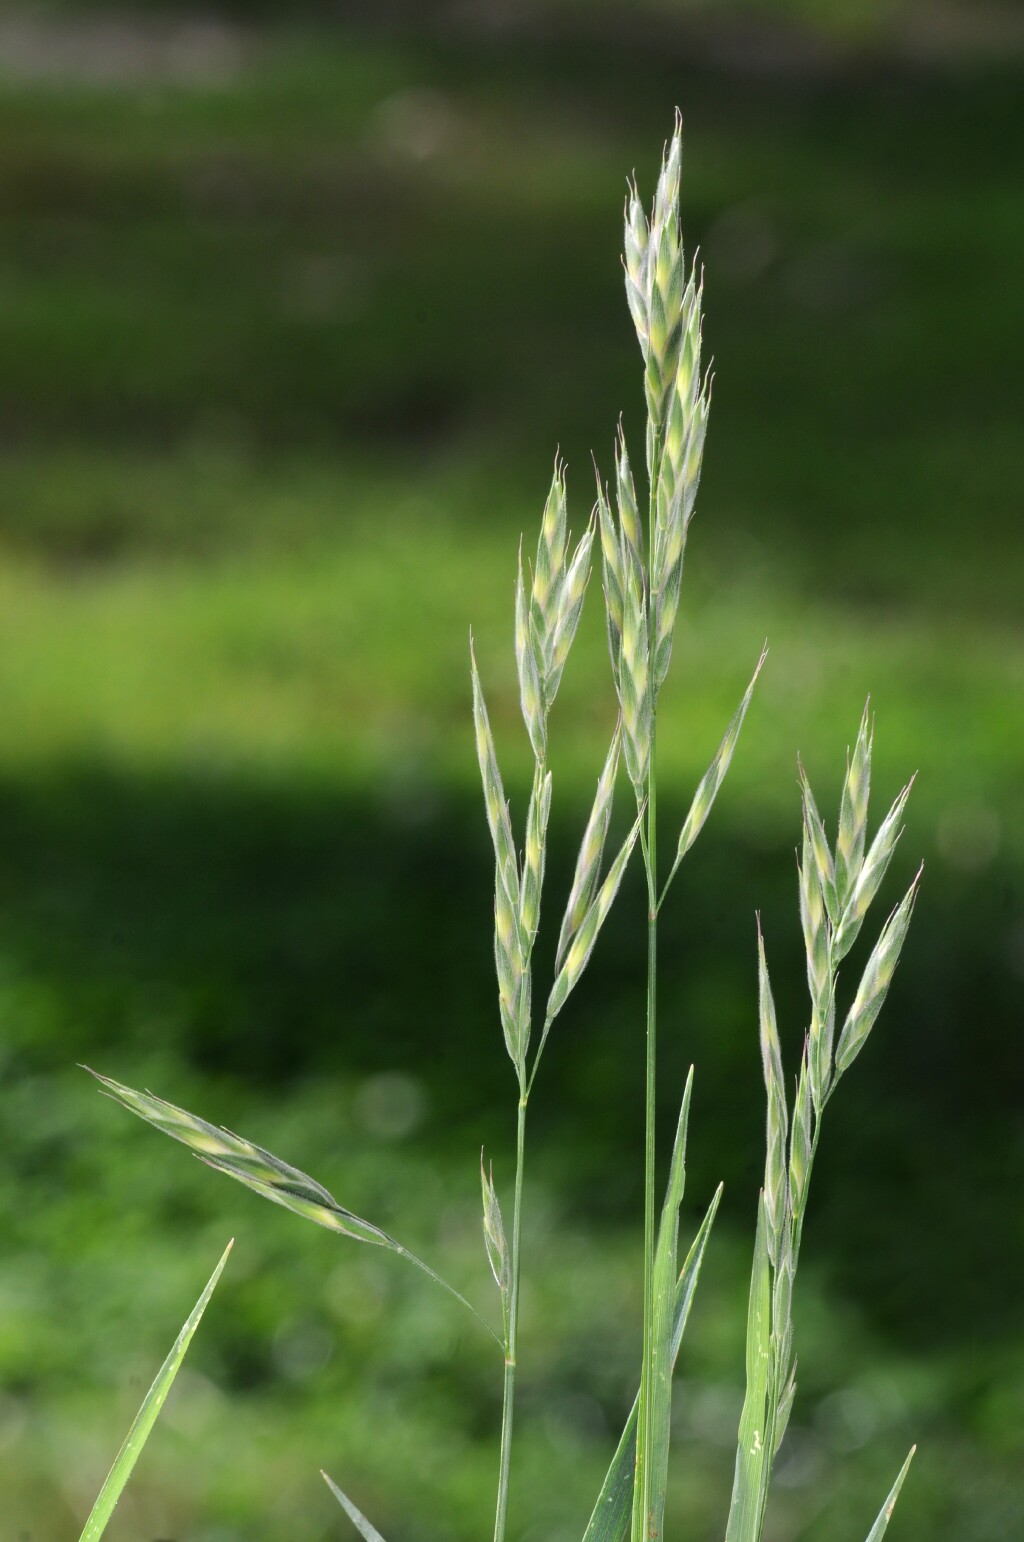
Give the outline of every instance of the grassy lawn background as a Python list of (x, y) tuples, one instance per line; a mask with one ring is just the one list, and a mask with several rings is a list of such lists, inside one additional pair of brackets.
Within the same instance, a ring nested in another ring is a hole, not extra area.
[[(1024, 1126), (1017, 1023), (1024, 956), (1019, 478), (1022, 217), (1018, 72), (850, 65), (793, 80), (590, 41), (493, 43), (316, 31), (260, 35), (223, 77), (20, 80), (0, 87), (0, 986), (4, 1233), (0, 1277), (0, 1539), (74, 1536), (145, 1384), (230, 1233), (237, 1253), (111, 1536), (227, 1542), (344, 1535), (315, 1471), (330, 1468), (393, 1541), (480, 1536), (496, 1462), (500, 1378), (487, 1346), (398, 1267), (263, 1209), (100, 1101), (75, 1062), (151, 1087), (282, 1152), (424, 1253), (489, 1306), (474, 1161), (484, 1140), (507, 1181), (512, 1092), (490, 985), (488, 856), (468, 722), (466, 635), (472, 623), (511, 790), (521, 810), (526, 763), (510, 656), (511, 577), (519, 531), (532, 541), (557, 443), (568, 457), (575, 526), (589, 516), (592, 448), (608, 473), (617, 414), (638, 441), (641, 383), (617, 265), (623, 174), (635, 165), (647, 189), (675, 101), (686, 109), (688, 240), (703, 250), (716, 402), (662, 741), (668, 824), (680, 818), (767, 635), (772, 652), (732, 773), (665, 922), (665, 1126), (690, 1059), (698, 1064), (689, 1213), (695, 1221), (720, 1176), (728, 1195), (682, 1367), (673, 1527), (699, 1539), (722, 1532), (741, 1382), (743, 1311), (762, 1122), (754, 1017), (752, 909), (762, 908), (791, 1064), (805, 1016), (791, 853), (797, 834), (796, 750), (829, 808), (867, 689), (878, 709), (878, 802), (921, 771), (890, 892), (926, 857), (926, 887), (889, 1007), (826, 1130), (798, 1313), (803, 1382), (772, 1524), (775, 1537), (862, 1538), (912, 1438), (922, 1445), (899, 1519), (901, 1538), (1005, 1539), (1024, 1521), (1024, 1332), (1019, 1307)], [(528, 1242), (522, 1461), (512, 1529), (525, 1542), (578, 1537), (629, 1399), (638, 1349), (641, 901), (634, 879), (538, 1083)], [(595, 593), (557, 710), (551, 894), (563, 893), (613, 709)]]

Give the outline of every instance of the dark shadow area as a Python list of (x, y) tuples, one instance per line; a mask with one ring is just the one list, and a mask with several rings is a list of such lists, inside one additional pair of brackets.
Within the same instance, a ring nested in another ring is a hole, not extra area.
[[(414, 1072), (428, 1090), (433, 1119), (426, 1137), (437, 1156), (458, 1155), (504, 1133), (511, 1080), (497, 1022), (490, 962), (490, 854), (478, 809), (448, 801), (430, 821), (409, 824), (372, 800), (356, 801), (329, 790), (200, 779), (128, 778), (97, 766), (0, 789), (0, 930), (4, 978), (47, 985), (36, 1016), (24, 1011), (7, 1026), (5, 1081), (56, 1074), (83, 1059), (112, 1074), (154, 1048), (210, 1078), (207, 1114), (216, 1118), (218, 1078), (256, 1094), (301, 1099), (312, 1085), (353, 1073)], [(1020, 874), (1005, 867), (970, 894), (929, 873), (912, 934), (880, 1024), (830, 1110), (815, 1187), (814, 1248), (839, 1288), (855, 1290), (860, 1310), (906, 1349), (1016, 1330), (1021, 1240), (1016, 1202), (1024, 1172), (1024, 1068), (1012, 1030), (1014, 990), (1001, 950), (1008, 899), (1019, 894)], [(689, 858), (664, 918), (662, 1012), (663, 1132), (668, 1136), (688, 1062), (698, 1066), (691, 1167), (696, 1194), (726, 1180), (725, 1218), (746, 1230), (762, 1160), (762, 1098), (756, 1032), (752, 909), (763, 911), (788, 1064), (796, 1065), (805, 1010), (792, 858), (781, 836), (753, 849), (716, 820)], [(566, 1207), (596, 1226), (628, 1224), (636, 1214), (642, 1100), (643, 898), (632, 875), (582, 984), (557, 1025), (534, 1102), (538, 1165)], [(555, 913), (571, 878), (574, 833), (554, 823), (547, 900)], [(28, 1184), (46, 1152), (31, 1142), (15, 1154)], [(863, 946), (848, 966), (851, 995)]]

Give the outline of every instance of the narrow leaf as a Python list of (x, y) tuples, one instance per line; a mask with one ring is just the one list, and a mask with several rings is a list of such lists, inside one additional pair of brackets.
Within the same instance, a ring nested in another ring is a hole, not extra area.
[(684, 1193), (686, 1145), (693, 1078), (692, 1067), (686, 1082), (671, 1159), (668, 1182), (655, 1250), (653, 1275), (652, 1378), (649, 1406), (650, 1432), (650, 1468), (644, 1474), (642, 1452), (636, 1468), (640, 1488), (634, 1492), (634, 1531), (652, 1542), (658, 1542), (663, 1530), (670, 1443), (673, 1357), (674, 1302), (678, 1243), (678, 1214)]
[(233, 1246), (233, 1239), (226, 1249), (149, 1390), (111, 1469), (81, 1534), (80, 1542), (98, 1542), (105, 1530), (123, 1490), (161, 1410), (195, 1332), (219, 1280)]
[(323, 1470), (321, 1475), (330, 1490), (357, 1530), (366, 1542), (384, 1542), (383, 1537), (341, 1489), (333, 1481)]
[[(628, 1417), (582, 1542), (624, 1542), (630, 1526), (636, 1454), (636, 1433), (639, 1405), (638, 1396)], [(671, 1346), (672, 1364), (674, 1368), (684, 1334), (711, 1230), (722, 1194), (719, 1186), (691, 1246), (675, 1288), (673, 1332)]]
[(865, 1542), (880, 1542), (884, 1536), (916, 1450), (916, 1445), (911, 1447), (907, 1457), (893, 1486)]
[(733, 1490), (725, 1542), (758, 1542), (760, 1532), (762, 1487), (768, 1452), (767, 1416), (771, 1326), (770, 1280), (765, 1204), (763, 1193), (759, 1205), (748, 1311), (746, 1350), (746, 1392), (739, 1427)]

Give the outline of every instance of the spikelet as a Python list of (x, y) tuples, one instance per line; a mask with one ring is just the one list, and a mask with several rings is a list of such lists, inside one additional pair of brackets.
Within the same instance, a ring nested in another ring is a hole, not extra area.
[(799, 872), (799, 907), (804, 940), (808, 987), (812, 1003), (823, 1014), (831, 990), (832, 972), (831, 938), (818, 870), (813, 856), (813, 838), (805, 813)]
[(758, 917), (758, 963), (760, 1042), (767, 1101), (767, 1148), (765, 1178), (765, 1207), (769, 1256), (777, 1268), (787, 1226), (788, 1196), (786, 1141), (788, 1130), (788, 1114), (775, 1010), (767, 968), (763, 938)]
[(790, 1141), (789, 1187), (791, 1213), (795, 1225), (799, 1225), (804, 1213), (812, 1158), (812, 1102), (808, 1053), (809, 1046), (805, 1046), (794, 1103)]
[(644, 543), (633, 476), (623, 429), (620, 421), (615, 454), (617, 502), (620, 530), (633, 555), (635, 562), (642, 566)]
[(822, 895), (830, 921), (834, 927), (838, 922), (839, 912), (834, 863), (821, 819), (802, 762), (798, 756), (798, 769), (801, 785), (805, 826), (818, 875)]
[(624, 211), (624, 265), (627, 299), (645, 361), (648, 353), (649, 325), (647, 302), (647, 265), (649, 246), (649, 230), (635, 181), (628, 183), (627, 196)]
[(868, 809), (873, 732), (868, 701), (865, 706), (853, 752), (849, 760), (841, 800), (835, 860), (837, 895), (840, 908), (844, 907), (859, 876), (863, 861)]
[(542, 641), (546, 657), (541, 673), (545, 673), (550, 664), (550, 645), (553, 635), (564, 571), (568, 537), (567, 526), (567, 498), (564, 463), (556, 457), (551, 485), (543, 513), (532, 586), (531, 608), (535, 634)]
[(484, 793), (485, 805), (495, 855), (494, 948), (501, 1020), (507, 1049), (518, 1070), (523, 1066), (529, 1035), (529, 987), (528, 952), (522, 932), (519, 870), (510, 820), (471, 639), (471, 664), (476, 742)]
[(560, 590), (551, 639), (549, 668), (543, 683), (545, 706), (548, 711), (555, 698), (569, 651), (575, 636), (589, 580), (594, 531), (592, 522), (578, 544)]
[(520, 542), (515, 597), (515, 648), (520, 689), (521, 710), (536, 760), (542, 761), (546, 753), (546, 714), (542, 673), (544, 664), (543, 649), (538, 646), (531, 606), (527, 603)]
[(626, 569), (619, 534), (607, 496), (598, 477), (596, 510), (602, 550), (602, 580), (609, 649), (614, 685), (618, 695), (625, 601)]
[(624, 736), (624, 756), (628, 772), (639, 797), (647, 776), (651, 748), (652, 702), (649, 657), (646, 595), (642, 586), (642, 578), (631, 565), (626, 573), (618, 689)]
[(568, 948), (581, 926), (591, 906), (600, 878), (601, 865), (611, 817), (614, 788), (621, 747), (621, 732), (618, 723), (598, 782), (594, 800), (577, 859), (573, 882), (559, 935), (555, 968), (560, 969)]
[(402, 1253), (406, 1250), (385, 1232), (341, 1206), (327, 1190), (304, 1173), (259, 1146), (148, 1093), (139, 1092), (92, 1071), (108, 1095), (170, 1137), (187, 1146), (208, 1165), (231, 1176), (264, 1197), (321, 1226), (357, 1240)]
[(640, 831), (642, 816), (642, 808), (637, 818), (575, 934), (553, 984), (546, 1008), (546, 1023), (550, 1023), (557, 1014), (582, 974), (593, 950), (598, 935), (620, 885), (627, 863)]
[(526, 841), (524, 850), (520, 908), (520, 926), (527, 957), (531, 953), (538, 929), (544, 875), (547, 831), (551, 803), (552, 781), (551, 773), (547, 772), (542, 779), (535, 779), (528, 812)]
[(501, 1211), (493, 1180), (493, 1168), (485, 1167), (482, 1150), (480, 1164), (483, 1208), (483, 1227), (486, 1251), (491, 1269), (504, 1301), (507, 1294), (509, 1282), (509, 1258)]
[(883, 1004), (896, 968), (913, 912), (921, 874), (920, 868), (907, 893), (890, 915), (866, 965), (856, 996), (843, 1028), (836, 1054), (836, 1077), (848, 1068), (862, 1048)]
[(902, 831), (901, 819), (914, 781), (912, 777), (900, 792), (872, 842), (846, 905), (835, 936), (833, 951), (836, 963), (845, 956), (858, 934), (865, 915), (881, 884)]
[(677, 117), (675, 131), (663, 158), (650, 224), (645, 266), (647, 335), (645, 386), (650, 423), (657, 429), (663, 424), (674, 386), (682, 339), (682, 311), (684, 262), (679, 221), (679, 191), (681, 164), (681, 120)]
[(700, 782), (680, 834), (676, 858), (677, 866), (695, 841), (708, 817), (718, 791), (727, 773), (759, 675), (767, 656), (767, 643), (763, 648), (753, 675), (739, 706), (734, 714), (712, 761)]

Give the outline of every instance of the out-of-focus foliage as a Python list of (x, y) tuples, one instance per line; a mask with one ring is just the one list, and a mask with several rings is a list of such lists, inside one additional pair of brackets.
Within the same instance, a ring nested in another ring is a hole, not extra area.
[[(618, 264), (623, 167), (647, 163), (677, 100), (686, 113), (685, 222), (706, 261), (706, 347), (716, 358), (715, 410), (686, 572), (674, 675), (659, 715), (666, 827), (680, 824), (766, 633), (773, 647), (711, 827), (689, 855), (663, 920), (666, 1131), (690, 1060), (697, 1061), (687, 1200), (691, 1232), (721, 1177), (727, 1185), (681, 1362), (673, 1529), (701, 1539), (723, 1534), (742, 1375), (742, 1333), (762, 1133), (752, 910), (764, 913), (784, 1053), (795, 1064), (805, 1024), (793, 849), (801, 831), (797, 749), (834, 820), (837, 753), (870, 687), (886, 727), (873, 780), (884, 803), (917, 764), (912, 848), (896, 851), (893, 892), (927, 859), (915, 923), (885, 1011), (823, 1141), (803, 1263), (801, 1386), (780, 1468), (779, 1535), (862, 1539), (910, 1439), (920, 1442), (891, 1536), (1002, 1542), (1024, 1519), (1024, 1338), (1019, 1309), (1024, 1103), (1017, 1023), (1024, 959), (1019, 495), (1024, 242), (1018, 64), (878, 56), (712, 49), (573, 33), (565, 6), (559, 31), (279, 32), (210, 27), (150, 35), (62, 21), (23, 36), (0, 81), (0, 980), (0, 1489), (4, 1524), (44, 1542), (76, 1534), (202, 1263), (233, 1230), (236, 1257), (108, 1535), (225, 1542), (340, 1536), (344, 1520), (316, 1473), (325, 1466), (394, 1542), (430, 1513), (433, 1539), (478, 1537), (493, 1486), (501, 1392), (490, 1341), (413, 1275), (238, 1194), (100, 1099), (73, 1064), (82, 1059), (262, 1141), (401, 1236), (483, 1308), (492, 1296), (479, 1232), (477, 1151), (485, 1138), (501, 1183), (512, 1169), (491, 977), (489, 852), (478, 814), (465, 636), (472, 621), (508, 788), (523, 812), (530, 748), (518, 730), (508, 575), (520, 529), (534, 529), (560, 442), (577, 534), (590, 513), (592, 448), (609, 474), (617, 413), (637, 441), (643, 395)], [(579, 1537), (634, 1391), (639, 1342), (640, 930), (627, 895), (562, 1017), (538, 1094), (523, 1319), (523, 1449), (510, 1526), (524, 1542)], [(595, 606), (558, 695), (557, 806), (584, 811), (551, 831), (550, 894), (565, 894), (614, 709)]]

